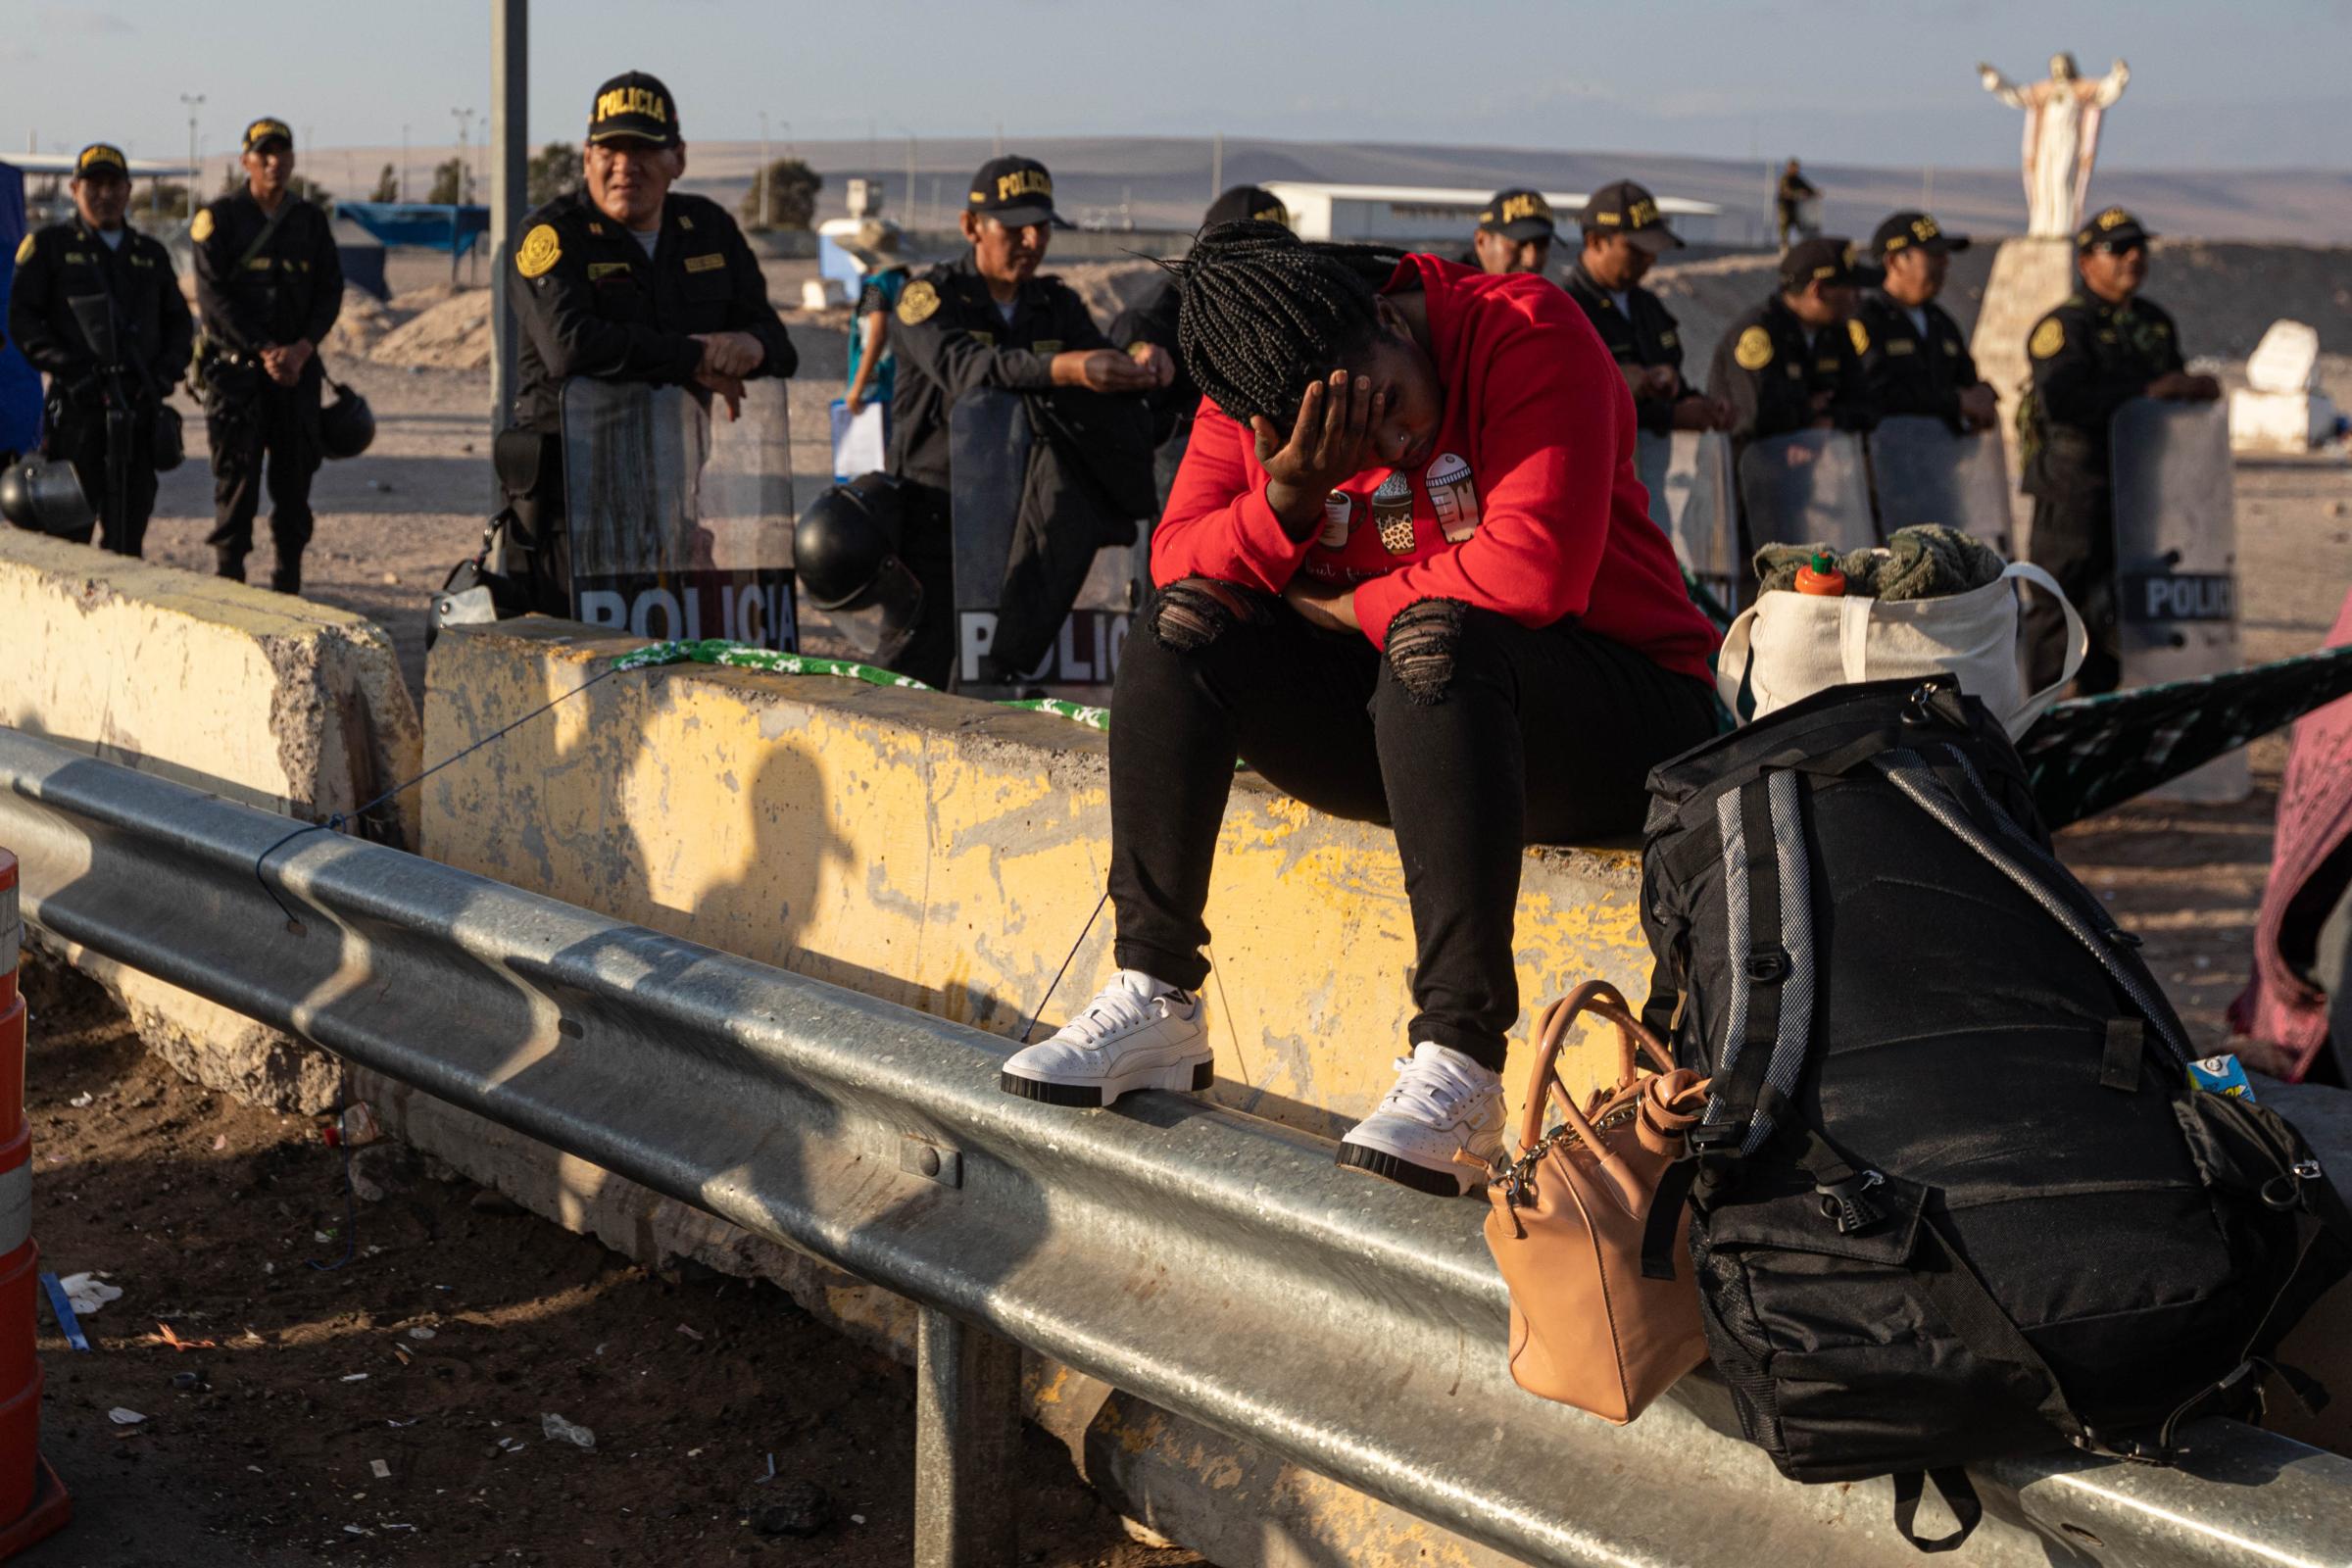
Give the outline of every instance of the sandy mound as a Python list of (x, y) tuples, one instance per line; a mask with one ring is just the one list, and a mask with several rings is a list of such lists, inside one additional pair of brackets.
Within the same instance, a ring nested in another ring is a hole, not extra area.
[(404, 318), (409, 318), (466, 291), (466, 286), (447, 281), (440, 281), (431, 284), (395, 293), (390, 302), (391, 309)]
[(1075, 290), (1099, 324), (1106, 330), (1119, 313), (1150, 295), (1167, 274), (1151, 262), (1122, 260), (1114, 262), (1081, 263), (1054, 270), (1063, 282)]
[(487, 289), (469, 289), (453, 294), (389, 332), (376, 344), (371, 357), (377, 364), (449, 369), (478, 369), (489, 366), (495, 346), (491, 323), (492, 297)]
[(361, 289), (347, 287), (336, 322), (318, 347), (322, 354), (335, 361), (369, 357), (379, 341), (392, 332), (402, 323), (404, 317)]

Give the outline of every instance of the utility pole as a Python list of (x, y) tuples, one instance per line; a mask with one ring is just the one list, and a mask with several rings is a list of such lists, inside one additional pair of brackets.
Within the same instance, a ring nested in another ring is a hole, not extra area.
[(398, 183), (396, 189), (397, 199), (404, 204), (410, 200), (410, 148), (411, 126), (404, 122), (402, 128), (401, 160)]
[(769, 117), (764, 111), (759, 115), (760, 129), (760, 150), (759, 167), (756, 175), (760, 191), (760, 211), (761, 229), (773, 227), (771, 162), (769, 135)]
[(471, 197), (472, 172), (470, 167), (471, 125), (475, 111), (464, 108), (452, 108), (451, 113), (461, 125), (458, 148), (461, 171), (458, 193), (459, 204), (466, 204)]
[(916, 159), (916, 139), (912, 131), (906, 131), (906, 182), (904, 199), (906, 204), (905, 226), (910, 230), (913, 226), (914, 187)]
[(185, 209), (185, 216), (192, 220), (196, 209), (198, 190), (198, 135), (199, 110), (206, 101), (205, 95), (182, 94), (179, 99), (188, 110), (189, 147)]
[(489, 242), (492, 269), (491, 293), (493, 333), (492, 379), (493, 427), (503, 426), (511, 410), (519, 337), (499, 273), (514, 243), (528, 208), (528, 0), (493, 0), (491, 122), (495, 125)]
[(1210, 187), (1208, 199), (1212, 204), (1223, 189), (1222, 166), (1223, 162), (1223, 140), (1221, 130), (1212, 133), (1212, 154)]

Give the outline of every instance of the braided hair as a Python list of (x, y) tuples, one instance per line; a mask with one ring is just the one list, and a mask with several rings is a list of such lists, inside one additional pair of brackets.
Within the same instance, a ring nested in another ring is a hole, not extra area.
[(1180, 289), (1179, 345), (1187, 373), (1220, 409), (1245, 425), (1257, 415), (1287, 429), (1309, 385), (1365, 348), (1381, 332), (1375, 300), (1404, 253), (1382, 247), (1305, 242), (1278, 222), (1244, 220), (1215, 225), (1202, 231), (1186, 261), (1164, 264), (1178, 276)]

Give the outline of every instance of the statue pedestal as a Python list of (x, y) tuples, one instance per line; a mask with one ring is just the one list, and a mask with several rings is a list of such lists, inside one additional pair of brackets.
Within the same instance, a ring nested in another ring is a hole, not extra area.
[[(2017, 407), (2030, 376), (2027, 341), (2037, 320), (2073, 293), (2078, 284), (2072, 239), (2032, 237), (2003, 240), (1996, 255), (1972, 336), (1971, 349), (1981, 374), (1993, 386), (1999, 399), (2000, 424), (2012, 479), (2022, 479), (2015, 426)], [(2021, 494), (2013, 497), (2013, 537), (2018, 541), (2018, 557), (2024, 560), (2030, 543), (2031, 502)]]

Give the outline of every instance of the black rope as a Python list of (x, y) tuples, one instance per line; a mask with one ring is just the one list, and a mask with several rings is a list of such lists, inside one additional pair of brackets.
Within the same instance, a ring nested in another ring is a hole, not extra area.
[(1043, 1012), (1087, 938), (1110, 896), (1106, 887), (1076, 940), (1018, 1038), (1019, 1044), (1026, 1046)]

